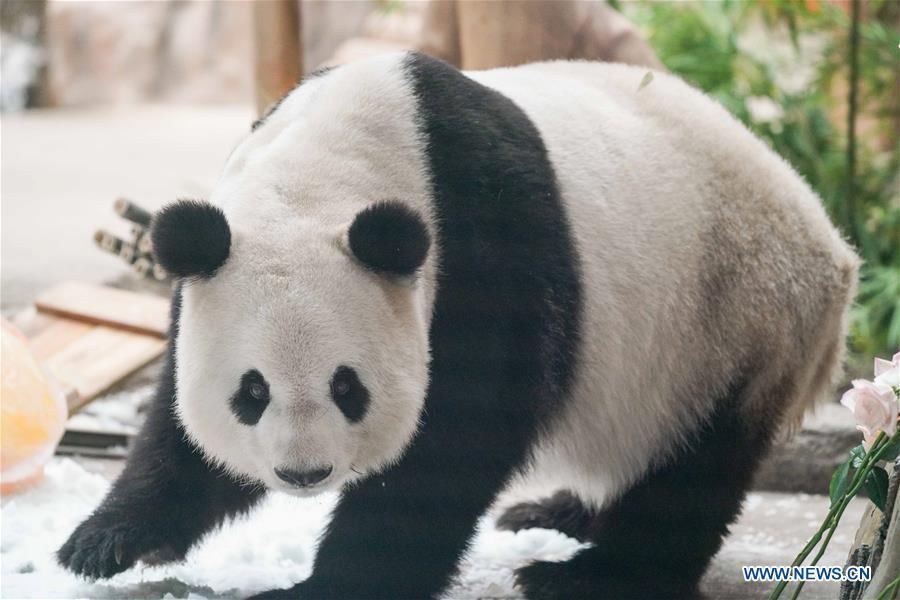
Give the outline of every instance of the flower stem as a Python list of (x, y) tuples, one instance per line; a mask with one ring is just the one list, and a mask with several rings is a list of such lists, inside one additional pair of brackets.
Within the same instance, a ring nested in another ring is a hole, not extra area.
[[(881, 451), (887, 446), (885, 433), (881, 431), (877, 436), (852, 480), (848, 490), (830, 509), (822, 524), (814, 535), (810, 539), (791, 564), (792, 567), (801, 565), (822, 539), (823, 534), (828, 531), (823, 544), (814, 558), (811, 565), (815, 565), (822, 556), (836, 529), (842, 515), (847, 506), (865, 482), (867, 476), (873, 466), (880, 458)], [(788, 584), (788, 580), (781, 580), (770, 595), (768, 600), (777, 600)], [(805, 583), (800, 581), (795, 589), (791, 597), (794, 600), (798, 597)]]
[[(837, 513), (830, 519), (830, 526), (828, 532), (817, 553), (810, 564), (813, 566), (817, 564), (824, 554), (830, 541), (836, 530), (842, 516), (846, 508), (864, 482), (864, 478), (850, 489), (839, 504)], [(796, 587), (791, 597), (791, 600), (797, 600), (805, 582), (801, 580)], [(865, 472), (866, 474), (872, 469), (866, 468)], [(860, 469), (861, 473), (864, 470)]]
[(874, 600), (892, 600), (896, 599), (900, 590), (900, 576), (897, 576), (894, 580), (889, 583), (878, 595)]

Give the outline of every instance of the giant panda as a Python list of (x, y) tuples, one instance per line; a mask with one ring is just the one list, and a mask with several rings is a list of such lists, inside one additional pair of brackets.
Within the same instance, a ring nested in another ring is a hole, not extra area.
[(467, 73), (425, 55), (400, 52), (341, 66), (308, 78), (271, 110), (233, 151), (208, 202), (183, 200), (156, 215), (152, 238), (157, 260), (177, 278), (168, 361), (152, 406), (125, 468), (104, 501), (57, 552), (61, 565), (88, 578), (108, 577), (141, 562), (178, 560), (210, 530), (255, 505), (270, 490), (304, 497), (335, 489), (341, 492), (308, 579), (264, 598), (432, 598), (447, 589), (482, 513), (519, 476), (549, 480), (560, 492), (513, 508), (499, 520), (503, 528), (554, 527), (586, 543), (569, 561), (530, 563), (517, 571), (516, 584), (528, 598), (654, 598), (690, 596), (737, 514), (751, 477), (776, 432), (791, 427), (840, 371), (846, 311), (854, 293), (858, 259), (833, 228), (815, 195), (792, 169), (713, 101), (674, 77), (619, 64), (553, 62)]

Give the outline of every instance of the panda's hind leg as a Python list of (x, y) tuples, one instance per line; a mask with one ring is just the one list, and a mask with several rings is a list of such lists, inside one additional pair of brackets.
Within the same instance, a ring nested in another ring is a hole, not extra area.
[[(696, 595), (697, 585), (712, 558), (719, 549), (731, 523), (736, 519), (754, 471), (769, 445), (775, 426), (750, 425), (739, 409), (745, 399), (743, 385), (716, 402), (717, 410), (695, 435), (691, 444), (665, 464), (650, 471), (634, 486), (601, 511), (593, 513), (584, 507), (578, 518), (573, 520), (570, 509), (562, 523), (579, 523), (574, 537), (593, 544), (565, 562), (536, 562), (517, 570), (516, 580), (529, 599), (557, 598), (686, 598)], [(545, 521), (539, 526), (559, 528), (550, 523), (551, 507), (559, 508), (560, 503), (530, 506)], [(520, 518), (526, 511), (520, 506)], [(773, 414), (772, 423), (778, 420)]]
[(497, 520), (496, 528), (500, 530), (516, 531), (534, 528), (554, 529), (582, 542), (589, 542), (592, 536), (592, 528), (596, 522), (597, 514), (582, 502), (575, 494), (568, 490), (559, 490), (549, 497), (533, 502), (524, 502), (508, 507)]

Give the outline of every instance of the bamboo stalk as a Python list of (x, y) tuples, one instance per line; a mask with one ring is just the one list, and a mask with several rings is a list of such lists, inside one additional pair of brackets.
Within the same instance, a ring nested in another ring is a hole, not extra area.
[(136, 260), (133, 265), (133, 269), (136, 275), (140, 278), (145, 278), (152, 273), (153, 268), (153, 264), (148, 258), (141, 257)]
[(97, 230), (94, 235), (94, 241), (100, 248), (109, 253), (119, 255), (122, 246), (125, 242), (121, 238), (102, 230)]
[(150, 226), (152, 218), (152, 214), (144, 209), (124, 198), (118, 198), (114, 204), (114, 210), (120, 216), (134, 223), (146, 228)]
[(119, 251), (119, 255), (126, 263), (130, 265), (134, 263), (137, 258), (137, 254), (136, 249), (134, 245), (129, 243), (123, 243)]
[(159, 281), (163, 281), (167, 279), (168, 275), (164, 269), (158, 264), (154, 264), (152, 271), (154, 278)]
[(152, 253), (152, 241), (150, 233), (145, 231), (137, 240), (137, 248), (140, 254), (149, 255)]

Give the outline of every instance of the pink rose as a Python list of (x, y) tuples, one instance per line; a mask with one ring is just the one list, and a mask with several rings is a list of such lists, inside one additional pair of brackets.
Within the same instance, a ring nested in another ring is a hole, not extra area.
[(890, 387), (900, 387), (900, 351), (893, 356), (891, 361), (878, 358), (874, 358), (874, 367), (875, 383), (886, 385)]
[(841, 403), (853, 412), (857, 425), (857, 429), (863, 432), (866, 448), (870, 445), (880, 430), (884, 431), (886, 435), (891, 436), (896, 432), (898, 413), (898, 404), (892, 389), (885, 385), (864, 380), (853, 380), (853, 387), (842, 396)]

